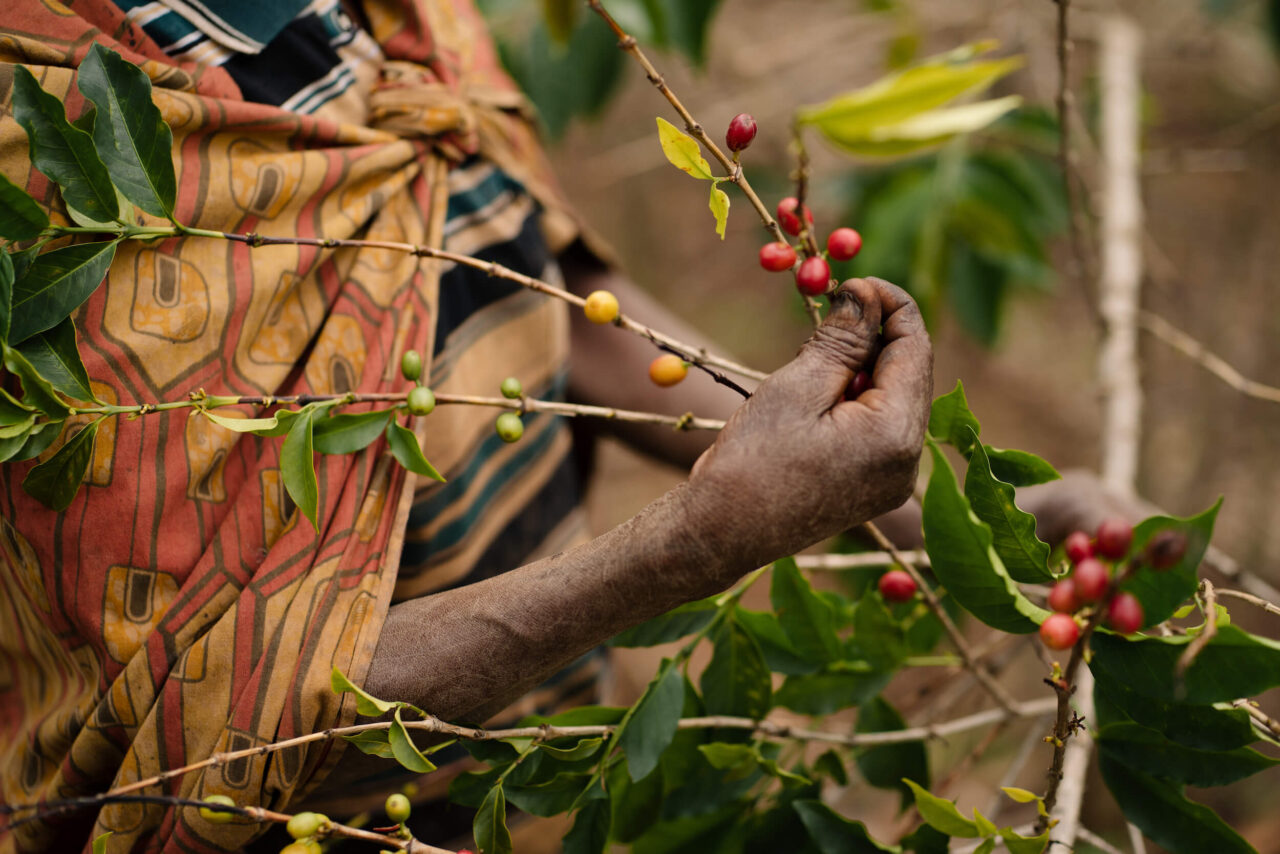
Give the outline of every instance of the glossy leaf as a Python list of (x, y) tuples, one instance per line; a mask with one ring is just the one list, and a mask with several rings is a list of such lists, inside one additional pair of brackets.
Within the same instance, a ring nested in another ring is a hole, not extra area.
[(755, 642), (731, 619), (721, 626), (716, 633), (712, 657), (701, 677), (700, 683), (708, 715), (721, 714), (763, 719), (771, 707), (771, 675)]
[(153, 102), (151, 82), (142, 70), (95, 42), (80, 67), (77, 80), (79, 89), (96, 108), (93, 135), (94, 143), (114, 182), (127, 199), (144, 211), (158, 217), (171, 217), (176, 194), (176, 183), (172, 158), (172, 133)]
[(473, 834), (479, 848), (480, 854), (512, 854), (512, 838), (506, 823), (506, 799), (501, 783), (490, 789), (473, 821)]
[(396, 703), (377, 698), (352, 683), (338, 668), (334, 667), (331, 671), (331, 689), (335, 694), (352, 693), (356, 696), (356, 707), (359, 714), (368, 717), (374, 717), (384, 714), (397, 706)]
[(1186, 799), (1180, 785), (1154, 778), (1102, 752), (1099, 757), (1099, 766), (1104, 780), (1128, 821), (1138, 827), (1146, 836), (1174, 854), (1257, 854), (1256, 850), (1241, 837), (1209, 808)]
[(11, 347), (3, 347), (5, 368), (20, 378), (23, 388), (22, 404), (34, 407), (54, 420), (62, 420), (69, 416), (70, 410), (46, 379), (42, 376), (20, 351)]
[(930, 555), (932, 570), (951, 596), (978, 619), (994, 628), (1016, 634), (1026, 634), (1036, 631), (1048, 612), (1032, 604), (1016, 587), (993, 548), (991, 529), (973, 514), (968, 501), (960, 492), (951, 466), (936, 445), (930, 441), (929, 448), (934, 463), (923, 505), (923, 525), (926, 549)]
[(714, 178), (709, 165), (702, 156), (698, 142), (664, 119), (659, 117), (657, 123), (660, 143), (664, 154), (671, 163), (679, 169), (696, 178), (708, 180)]
[(675, 736), (684, 702), (684, 679), (670, 659), (664, 659), (661, 666), (638, 703), (617, 741), (626, 754), (631, 779), (636, 782), (646, 777), (657, 767), (660, 756)]
[(260, 435), (271, 435), (279, 425), (278, 414), (267, 418), (243, 418), (220, 415), (210, 410), (200, 409), (199, 413), (215, 424), (226, 429), (239, 433), (254, 433)]
[(1096, 633), (1092, 641), (1094, 653), (1090, 666), (1098, 678), (1125, 685), (1131, 692), (1159, 700), (1205, 705), (1256, 695), (1280, 684), (1280, 643), (1252, 635), (1234, 626), (1224, 626), (1200, 652), (1180, 681), (1175, 676), (1176, 663), (1192, 637), (1144, 637), (1126, 639), (1110, 634)]
[[(25, 441), (35, 423), (36, 417), (35, 413), (28, 413), (20, 420), (0, 426), (0, 441), (20, 440)], [(15, 441), (10, 450), (15, 450), (22, 445)]]
[[(11, 255), (7, 252), (0, 250), (0, 347), (7, 343), (9, 335), (12, 305), (13, 286), (16, 277)], [(1, 207), (4, 200), (0, 200)]]
[(0, 237), (18, 241), (32, 239), (50, 225), (48, 215), (26, 192), (0, 173)]
[(870, 128), (851, 128), (842, 122), (824, 122), (816, 125), (831, 143), (853, 155), (869, 157), (899, 157), (943, 144), (958, 135), (981, 130), (1021, 105), (1021, 96), (1012, 95), (997, 99), (928, 111), (893, 124), (878, 125)]
[[(923, 741), (873, 746), (858, 752), (855, 757), (859, 771), (867, 782), (878, 788), (897, 790), (901, 793), (901, 808), (905, 809), (913, 802), (913, 791), (902, 783), (902, 778), (909, 778), (927, 789), (931, 784), (927, 755)], [(905, 729), (907, 723), (897, 711), (880, 696), (859, 707), (855, 731), (859, 733), (889, 732)]]
[(73, 126), (67, 121), (62, 103), (57, 97), (43, 90), (25, 66), (15, 65), (13, 73), (12, 109), (14, 117), (28, 134), (30, 158), (34, 166), (58, 185), (67, 204), (80, 210), (99, 221), (112, 221), (119, 215), (116, 191), (88, 133)]
[(349, 454), (364, 449), (383, 433), (390, 418), (394, 416), (396, 410), (381, 410), (363, 413), (343, 413), (316, 420), (313, 429), (313, 444), (316, 452), (331, 455)]
[(1221, 751), (1200, 750), (1176, 744), (1158, 732), (1134, 723), (1113, 723), (1102, 727), (1096, 736), (1100, 749), (1120, 762), (1154, 776), (1197, 787), (1221, 786), (1243, 779), (1280, 763), (1280, 759), (1272, 758), (1249, 748)]
[(388, 742), (395, 759), (405, 768), (416, 773), (429, 773), (436, 768), (416, 746), (401, 719), (401, 708), (396, 708), (395, 717), (388, 731)]
[(980, 425), (969, 408), (962, 384), (958, 379), (955, 388), (950, 392), (937, 398), (932, 404), (928, 428), (929, 435), (939, 442), (951, 445), (967, 458), (973, 443), (980, 434)]
[(1164, 571), (1141, 571), (1123, 586), (1125, 590), (1134, 594), (1142, 604), (1146, 625), (1155, 625), (1169, 618), (1180, 605), (1192, 596), (1199, 584), (1198, 568), (1212, 538), (1217, 515), (1222, 503), (1220, 498), (1215, 505), (1198, 515), (1186, 518), (1161, 516), (1148, 519), (1136, 525), (1129, 555), (1140, 555), (1148, 542), (1159, 532), (1173, 530), (1182, 532), (1187, 538), (1186, 552), (1176, 566)]
[(986, 452), (976, 436), (972, 434), (969, 464), (965, 479), (964, 492), (975, 515), (991, 528), (993, 546), (1010, 576), (1016, 581), (1027, 583), (1045, 583), (1054, 580), (1048, 566), (1050, 547), (1036, 536), (1036, 518), (1016, 506), (1013, 486), (995, 478)]
[(64, 425), (63, 421), (53, 421), (38, 425), (30, 431), (21, 446), (15, 450), (11, 448), (7, 449), (4, 459), (15, 462), (19, 462), (36, 458), (46, 450), (57, 438), (61, 433)]
[(1010, 827), (1000, 829), (999, 834), (1010, 854), (1042, 854), (1047, 850), (1049, 843), (1049, 834), (1047, 830), (1041, 835), (1032, 837), (1019, 835)]
[(447, 481), (425, 457), (414, 433), (393, 419), (387, 426), (387, 436), (390, 449), (396, 460), (407, 470), (430, 478), (439, 482)]
[(673, 641), (698, 631), (705, 627), (715, 615), (716, 607), (714, 599), (706, 599), (685, 604), (675, 609), (621, 633), (610, 640), (609, 645), (617, 647), (649, 647)]
[(36, 413), (35, 409), (14, 399), (8, 392), (0, 387), (0, 426), (12, 425), (26, 421)]
[(389, 759), (396, 758), (389, 741), (388, 730), (369, 730), (342, 737), (355, 746), (363, 753)]
[(113, 835), (113, 831), (108, 831), (94, 838), (91, 847), (92, 854), (107, 854), (109, 839)]
[(954, 802), (935, 796), (911, 780), (907, 779), (903, 781), (910, 789), (914, 796), (916, 808), (926, 823), (951, 837), (974, 838), (981, 836), (976, 822), (964, 817), (958, 810)]
[(115, 253), (116, 245), (113, 241), (67, 246), (38, 256), (22, 278), (14, 282), (9, 339), (10, 345), (16, 345), (33, 335), (51, 328), (67, 317), (87, 299), (103, 281)]
[(280, 450), (280, 468), (286, 490), (304, 516), (311, 522), (314, 529), (318, 532), (318, 523), (317, 519), (319, 494), (314, 459), (312, 432), (315, 410), (304, 408), (293, 422)]
[(1231, 750), (1253, 743), (1257, 738), (1248, 711), (1226, 705), (1197, 705), (1160, 701), (1133, 692), (1125, 685), (1112, 681), (1102, 670), (1095, 670), (1095, 698), (1098, 710), (1098, 721), (1105, 726), (1108, 722), (1130, 720), (1161, 733), (1175, 743), (1197, 749), (1214, 751)]
[(710, 193), (709, 207), (716, 221), (716, 233), (723, 240), (725, 236), (730, 205), (730, 200), (727, 194), (716, 184), (712, 183)]
[(87, 373), (79, 354), (75, 326), (69, 316), (52, 328), (29, 338), (17, 347), (30, 364), (58, 391), (75, 400), (90, 402), (94, 400)]
[(73, 436), (50, 458), (32, 468), (23, 481), (23, 489), (42, 503), (58, 512), (66, 510), (74, 500), (92, 460), (94, 440), (101, 420), (91, 422)]
[(816, 594), (809, 583), (800, 572), (793, 558), (786, 558), (773, 564), (770, 595), (774, 612), (792, 648), (806, 660), (821, 662), (833, 661), (841, 656), (841, 645), (835, 630), (835, 619), (831, 606)]
[(562, 842), (562, 854), (601, 854), (605, 851), (610, 831), (610, 802), (606, 798), (587, 803), (578, 813), (572, 828), (565, 836)]
[(1059, 472), (1049, 463), (1035, 454), (1015, 449), (999, 449), (989, 446), (984, 446), (992, 474), (1000, 480), (1015, 487), (1031, 486), (1056, 480), (1061, 478)]
[(797, 800), (791, 805), (800, 818), (810, 838), (823, 854), (883, 854), (902, 851), (900, 847), (884, 845), (875, 841), (870, 835), (863, 823), (844, 818), (820, 800)]

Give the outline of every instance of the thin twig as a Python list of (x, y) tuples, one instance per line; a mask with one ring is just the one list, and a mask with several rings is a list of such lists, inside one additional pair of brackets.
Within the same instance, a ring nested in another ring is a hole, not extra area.
[(1103, 854), (1125, 854), (1120, 850), (1106, 840), (1081, 825), (1077, 833), (1080, 839), (1103, 852)]
[(1177, 328), (1160, 316), (1148, 310), (1141, 310), (1138, 315), (1138, 325), (1145, 331), (1198, 364), (1233, 389), (1249, 397), (1272, 403), (1280, 403), (1280, 389), (1248, 378), (1193, 337)]
[(1231, 589), (1217, 589), (1215, 595), (1224, 597), (1237, 598), (1262, 608), (1269, 613), (1280, 616), (1280, 607), (1262, 598), (1242, 591), (1238, 591)]
[(1176, 679), (1181, 680), (1200, 653), (1217, 633), (1216, 589), (1208, 579), (1201, 579), (1200, 586), (1201, 608), (1206, 620), (1201, 631), (1187, 646), (1179, 658), (1175, 668)]
[[(1042, 728), (1047, 722), (1047, 717), (1036, 718), (1032, 722), (1015, 755), (1006, 768), (997, 787), (1001, 790), (1015, 785), (1022, 771), (1030, 760), (1037, 746), (1043, 743)], [(984, 813), (994, 821), (1009, 800), (1001, 791), (994, 794), (986, 806)]]
[[(798, 568), (812, 570), (841, 570), (880, 567), (894, 564), (898, 561), (893, 554), (886, 551), (840, 554), (834, 553), (815, 555), (800, 555), (795, 558)], [(918, 566), (930, 566), (929, 554), (923, 550), (899, 552), (899, 556)]]
[(1272, 718), (1260, 709), (1255, 702), (1243, 697), (1232, 702), (1232, 707), (1244, 709), (1254, 720), (1258, 724), (1268, 731), (1272, 739), (1280, 740), (1280, 722)]

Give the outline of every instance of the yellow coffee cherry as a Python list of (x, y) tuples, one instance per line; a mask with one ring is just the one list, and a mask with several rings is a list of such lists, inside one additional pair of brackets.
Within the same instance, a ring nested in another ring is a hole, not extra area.
[(607, 290), (597, 290), (587, 296), (584, 307), (584, 313), (589, 321), (596, 324), (605, 324), (613, 322), (619, 315), (619, 305), (615, 296)]
[(327, 816), (314, 812), (301, 812), (292, 816), (289, 820), (286, 827), (289, 834), (296, 840), (301, 840), (315, 835), (324, 825), (329, 823)]
[(309, 839), (291, 842), (282, 849), (279, 854), (322, 854), (323, 850), (317, 841)]
[(388, 796), (385, 802), (384, 810), (388, 818), (392, 821), (399, 824), (407, 820), (411, 812), (411, 805), (409, 799), (404, 794), (396, 793)]
[[(230, 823), (237, 815), (230, 812), (212, 810), (202, 807), (198, 810), (202, 818), (212, 824), (223, 824)], [(209, 795), (202, 800), (207, 803), (228, 806), (236, 806), (235, 801), (227, 795)]]
[(684, 379), (688, 372), (688, 364), (678, 356), (671, 354), (664, 354), (653, 360), (649, 367), (649, 377), (657, 386), (666, 387), (676, 385)]

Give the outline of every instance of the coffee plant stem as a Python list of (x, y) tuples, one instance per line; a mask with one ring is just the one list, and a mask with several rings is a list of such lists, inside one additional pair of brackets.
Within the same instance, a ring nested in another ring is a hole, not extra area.
[(1219, 589), (1215, 592), (1219, 596), (1237, 598), (1262, 608), (1269, 613), (1276, 615), (1280, 615), (1280, 607), (1264, 599), (1242, 591), (1238, 591), (1230, 589)]
[(1203, 629), (1187, 646), (1177, 661), (1175, 672), (1176, 677), (1181, 680), (1200, 653), (1217, 633), (1218, 625), (1217, 621), (1216, 590), (1211, 582), (1207, 578), (1201, 579), (1199, 592), (1196, 599), (1205, 618)]

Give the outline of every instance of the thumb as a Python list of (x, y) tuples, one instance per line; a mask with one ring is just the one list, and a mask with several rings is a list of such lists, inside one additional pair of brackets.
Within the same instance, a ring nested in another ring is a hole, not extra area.
[(874, 353), (879, 336), (882, 309), (878, 291), (866, 279), (849, 279), (831, 296), (831, 310), (792, 363), (798, 371), (803, 371), (815, 394), (824, 401), (824, 410), (840, 399), (855, 373), (865, 367)]

